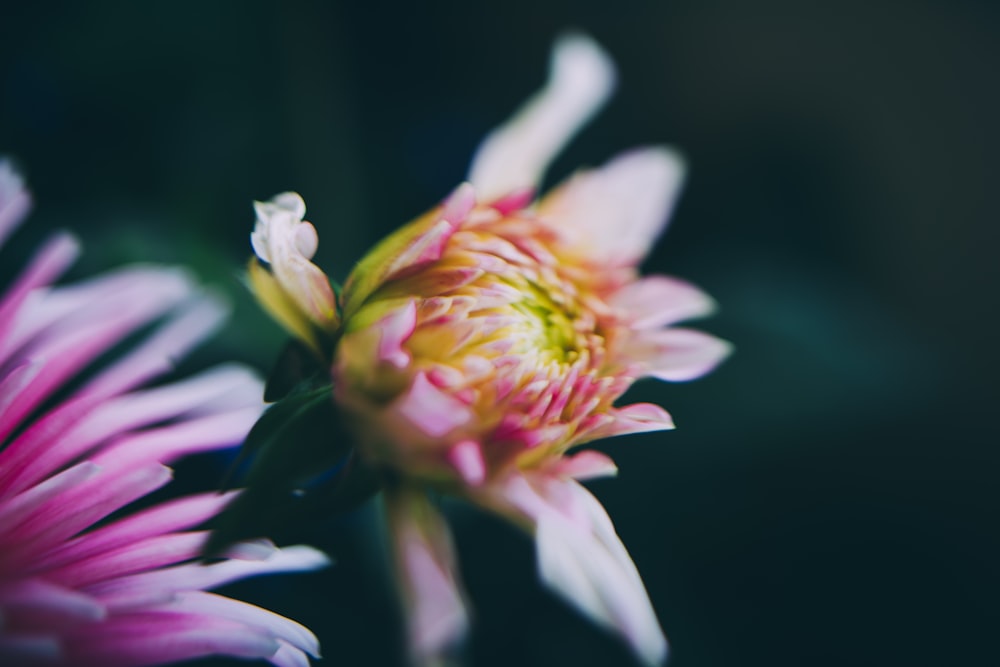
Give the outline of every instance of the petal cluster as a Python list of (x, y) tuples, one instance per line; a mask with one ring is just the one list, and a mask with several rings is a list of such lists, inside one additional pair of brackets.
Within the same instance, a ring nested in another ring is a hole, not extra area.
[(602, 453), (569, 450), (588, 441), (625, 434), (674, 428), (670, 414), (654, 404), (618, 405), (625, 391), (640, 378), (686, 381), (710, 372), (730, 351), (729, 344), (708, 334), (674, 324), (712, 312), (714, 301), (688, 282), (665, 276), (640, 277), (637, 268), (664, 228), (683, 181), (684, 161), (669, 148), (649, 147), (628, 151), (598, 168), (581, 171), (541, 199), (534, 195), (545, 169), (558, 150), (605, 102), (615, 85), (614, 66), (591, 39), (574, 34), (559, 40), (554, 49), (548, 84), (506, 123), (487, 137), (473, 159), (468, 178), (442, 204), (385, 239), (360, 261), (348, 278), (339, 299), (340, 319), (331, 358), (334, 398), (354, 428), (363, 458), (386, 473), (387, 506), (415, 657), (430, 664), (462, 637), (468, 622), (447, 527), (427, 498), (427, 492), (456, 494), (505, 517), (535, 536), (542, 580), (595, 621), (620, 633), (644, 662), (657, 665), (666, 656), (666, 642), (637, 571), (602, 507), (578, 480), (616, 473), (614, 463)]
[[(148, 386), (173, 369), (175, 361), (214, 330), (225, 317), (225, 308), (214, 298), (199, 291), (188, 276), (177, 270), (151, 266), (134, 266), (71, 285), (52, 286), (78, 253), (75, 239), (62, 233), (49, 240), (0, 299), (0, 665), (90, 665), (131, 667), (163, 664), (216, 654), (265, 659), (282, 666), (308, 665), (308, 655), (318, 655), (317, 639), (304, 627), (270, 611), (206, 591), (234, 580), (263, 573), (314, 569), (327, 563), (325, 555), (307, 547), (278, 548), (266, 541), (238, 545), (225, 558), (207, 565), (198, 561), (207, 533), (197, 528), (232, 500), (232, 495), (202, 494), (129, 512), (130, 505), (170, 482), (170, 463), (184, 455), (232, 446), (240, 442), (262, 409), (260, 382), (248, 369), (233, 365), (214, 368), (188, 379)], [(9, 163), (0, 160), (0, 244), (29, 209), (30, 197)]]

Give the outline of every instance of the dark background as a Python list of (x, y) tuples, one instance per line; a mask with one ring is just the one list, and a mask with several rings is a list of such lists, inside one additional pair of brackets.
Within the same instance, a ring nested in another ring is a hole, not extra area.
[[(996, 396), (998, 152), (1000, 148), (1000, 3), (948, 0), (801, 2), (795, 0), (573, 1), (510, 0), (494, 3), (163, 2), (7, 3), (0, 15), (0, 151), (14, 155), (26, 171), (39, 202), (31, 225), (12, 246), (27, 249), (47, 230), (67, 226), (82, 236), (87, 249), (76, 276), (138, 259), (184, 263), (231, 298), (236, 308), (229, 328), (190, 363), (237, 357), (266, 370), (284, 337), (252, 304), (235, 277), (249, 252), (250, 202), (290, 188), (302, 193), (321, 235), (319, 264), (341, 278), (369, 244), (440, 199), (461, 179), (475, 143), (542, 83), (551, 40), (566, 27), (583, 28), (604, 44), (620, 66), (621, 86), (611, 105), (557, 161), (552, 180), (634, 145), (666, 141), (687, 154), (692, 175), (670, 230), (645, 267), (689, 278), (718, 298), (722, 311), (703, 326), (735, 343), (737, 353), (714, 375), (689, 385), (640, 385), (634, 397), (663, 403), (677, 419), (678, 431), (602, 443), (621, 465), (620, 477), (591, 486), (607, 507), (642, 573), (673, 648), (672, 667), (984, 664), (995, 654), (998, 536)], [(536, 585), (530, 541), (495, 520), (458, 506), (451, 512), (477, 622), (468, 650), (471, 665), (628, 665), (631, 659), (616, 639), (589, 625)], [(393, 665), (401, 661), (400, 632), (370, 506), (282, 539), (310, 541), (332, 552), (338, 565), (323, 574), (267, 578), (231, 587), (232, 592), (299, 619), (318, 632), (329, 665)], [(178, 488), (206, 483), (203, 462), (180, 467)]]

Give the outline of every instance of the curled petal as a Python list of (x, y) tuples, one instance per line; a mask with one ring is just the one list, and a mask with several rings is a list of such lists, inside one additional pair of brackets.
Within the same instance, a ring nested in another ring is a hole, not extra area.
[(409, 629), (410, 645), (415, 661), (419, 664), (432, 664), (462, 639), (468, 628), (468, 618), (462, 594), (456, 579), (454, 550), (449, 530), (443, 519), (423, 493), (411, 488), (397, 488), (386, 492), (386, 508), (389, 526)]
[[(328, 277), (315, 265), (309, 261), (317, 249), (318, 239), (315, 227), (301, 219), (305, 212), (305, 204), (297, 193), (284, 193), (267, 202), (255, 202), (257, 221), (251, 240), (256, 255), (270, 265), (277, 283), (288, 300), (307, 318), (322, 329), (332, 330), (338, 323), (335, 299)], [(285, 319), (278, 319), (287, 326)]]
[(511, 120), (488, 135), (477, 151), (470, 168), (469, 179), (483, 200), (489, 202), (519, 191), (523, 192), (536, 187), (549, 163), (564, 145), (593, 115), (607, 100), (615, 84), (615, 69), (608, 55), (593, 40), (581, 35), (568, 35), (558, 41), (552, 52), (548, 84), (524, 105)]
[(664, 228), (681, 186), (685, 170), (683, 159), (676, 152), (664, 147), (649, 147), (628, 152), (617, 157), (601, 168), (577, 174), (542, 201), (540, 211), (576, 234), (582, 235), (588, 242), (587, 253), (608, 263), (618, 265), (636, 265), (648, 252)]

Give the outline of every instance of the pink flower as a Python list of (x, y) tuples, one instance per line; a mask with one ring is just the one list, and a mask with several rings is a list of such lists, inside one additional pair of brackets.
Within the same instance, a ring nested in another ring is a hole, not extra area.
[[(305, 627), (270, 611), (205, 591), (234, 580), (263, 573), (314, 569), (328, 563), (325, 555), (306, 547), (277, 548), (265, 541), (237, 545), (224, 560), (205, 565), (197, 560), (207, 532), (193, 529), (220, 512), (233, 495), (205, 494), (174, 500), (123, 515), (119, 511), (170, 482), (171, 470), (165, 465), (187, 454), (227, 447), (240, 442), (261, 411), (260, 382), (245, 368), (233, 365), (215, 368), (189, 379), (139, 388), (172, 370), (174, 361), (212, 332), (225, 316), (224, 308), (180, 271), (152, 266), (135, 266), (67, 286), (50, 285), (74, 260), (79, 248), (72, 237), (59, 233), (46, 243), (0, 300), (0, 665), (128, 666), (157, 665), (215, 654), (264, 659), (281, 666), (304, 665), (319, 651), (316, 639)], [(0, 245), (28, 211), (31, 199), (10, 164), (0, 160)], [(93, 365), (97, 358), (112, 358), (103, 368)], [(126, 342), (151, 326), (138, 343)]]
[[(385, 473), (386, 504), (414, 655), (421, 662), (432, 662), (463, 636), (469, 623), (447, 527), (427, 492), (455, 494), (496, 512), (535, 536), (541, 579), (593, 620), (620, 633), (647, 664), (663, 661), (668, 648), (638, 573), (602, 506), (578, 481), (616, 473), (612, 460), (596, 451), (570, 452), (578, 445), (610, 436), (674, 428), (668, 412), (653, 404), (616, 405), (624, 393), (638, 378), (685, 381), (706, 374), (729, 353), (728, 343), (675, 323), (711, 312), (714, 302), (690, 283), (663, 276), (638, 277), (637, 267), (663, 228), (684, 176), (683, 162), (673, 151), (659, 147), (635, 149), (594, 170), (582, 171), (539, 201), (533, 195), (547, 164), (566, 141), (603, 104), (613, 88), (614, 68), (602, 50), (587, 38), (572, 35), (556, 43), (549, 84), (506, 124), (487, 137), (473, 160), (469, 177), (444, 203), (381, 242), (352, 271), (340, 297), (340, 318), (331, 359), (334, 397), (357, 436), (360, 455)], [(295, 201), (299, 220), (305, 209), (297, 195), (286, 193), (280, 201)], [(272, 312), (278, 311), (273, 294), (258, 294)], [(257, 229), (280, 231), (261, 215)], [(282, 260), (271, 257), (271, 270), (280, 277)]]

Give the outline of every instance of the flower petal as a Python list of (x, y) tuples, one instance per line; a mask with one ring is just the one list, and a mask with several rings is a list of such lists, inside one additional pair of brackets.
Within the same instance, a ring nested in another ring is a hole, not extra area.
[(646, 255), (665, 226), (682, 184), (685, 168), (681, 156), (664, 147), (649, 147), (624, 153), (597, 170), (580, 172), (544, 199), (540, 205), (539, 211), (565, 227), (573, 235), (581, 235), (587, 242), (587, 253), (599, 260), (614, 265), (635, 265)]
[(448, 457), (449, 461), (467, 484), (474, 485), (482, 484), (486, 475), (486, 467), (480, 443), (472, 440), (463, 440), (449, 449)]
[(657, 328), (685, 320), (710, 314), (716, 309), (714, 300), (698, 288), (680, 279), (659, 275), (652, 275), (627, 284), (609, 296), (609, 305), (625, 313), (634, 329), (648, 329)]
[(609, 97), (615, 82), (614, 66), (606, 53), (592, 40), (582, 35), (570, 35), (562, 38), (556, 44), (551, 57), (549, 79), (544, 89), (531, 98), (509, 121), (489, 134), (480, 146), (470, 167), (469, 178), (483, 202), (489, 202), (513, 193), (536, 187), (549, 163), (579, 128), (590, 119)]
[(321, 328), (331, 330), (337, 326), (338, 320), (334, 294), (327, 275), (310, 261), (317, 248), (318, 236), (314, 227), (302, 219), (305, 213), (305, 204), (297, 193), (287, 192), (278, 195), (267, 202), (255, 202), (254, 206), (257, 218), (251, 241), (254, 251), (259, 258), (269, 264), (276, 280), (285, 296), (292, 301), (298, 310)]
[(675, 426), (669, 413), (656, 404), (646, 403), (639, 403), (611, 410), (594, 424), (583, 430), (574, 440), (574, 444), (581, 444), (595, 440), (625, 435), (668, 430), (673, 430)]
[(329, 565), (331, 561), (326, 555), (313, 548), (304, 546), (292, 546), (280, 549), (265, 560), (241, 560), (231, 559), (206, 565), (198, 562), (120, 577), (88, 587), (87, 592), (93, 595), (112, 610), (120, 610), (170, 600), (176, 592), (188, 590), (212, 589), (240, 579), (263, 574), (308, 571), (319, 569)]
[(215, 594), (201, 591), (185, 591), (179, 593), (170, 601), (152, 608), (150, 610), (176, 613), (199, 614), (231, 620), (245, 625), (255, 631), (281, 640), (315, 657), (319, 657), (319, 642), (313, 633), (299, 623), (270, 611), (245, 602)]
[(424, 372), (420, 372), (415, 377), (409, 389), (395, 402), (392, 411), (401, 415), (424, 434), (433, 438), (438, 438), (469, 422), (473, 416), (469, 407), (451, 395), (440, 390), (431, 383)]
[(550, 474), (568, 477), (580, 481), (617, 475), (618, 469), (615, 463), (609, 456), (594, 450), (584, 450), (572, 455), (567, 455), (558, 459), (547, 469)]
[(76, 633), (67, 642), (66, 652), (72, 657), (70, 664), (97, 665), (104, 667), (140, 667), (168, 664), (201, 657), (224, 655), (248, 658), (269, 658), (280, 648), (277, 640), (265, 633), (253, 632), (243, 624), (207, 615), (148, 612), (114, 616), (103, 622)]
[(638, 364), (645, 375), (672, 382), (688, 381), (699, 377), (709, 372), (731, 353), (733, 347), (727, 342), (700, 331), (682, 328), (668, 329), (642, 332), (634, 337), (626, 351), (628, 358)]
[(24, 272), (0, 299), (0, 363), (5, 362), (18, 346), (16, 338), (16, 325), (20, 324), (19, 319), (23, 317), (22, 307), (32, 291), (45, 286), (64, 272), (79, 254), (79, 243), (73, 236), (63, 233), (54, 236), (35, 255)]
[(575, 481), (541, 472), (511, 475), (495, 492), (498, 496), (491, 501), (501, 503), (501, 511), (514, 512), (517, 520), (527, 520), (534, 528), (540, 576), (546, 584), (597, 623), (620, 632), (640, 658), (648, 665), (658, 665), (666, 658), (667, 644), (637, 570), (602, 506), (590, 493)]
[(85, 622), (102, 621), (106, 616), (106, 608), (93, 597), (72, 589), (38, 578), (32, 578), (6, 584), (0, 590), (0, 611), (5, 615), (17, 616), (20, 631), (28, 631), (28, 625), (35, 626), (49, 631)]
[(396, 488), (386, 493), (386, 508), (390, 534), (394, 546), (397, 566), (409, 628), (411, 650), (418, 664), (432, 664), (466, 635), (468, 618), (455, 573), (455, 557), (450, 533), (443, 519), (422, 492), (411, 488)]
[(23, 219), (31, 207), (31, 197), (26, 188), (22, 178), (13, 167), (9, 160), (3, 159), (0, 162), (0, 246)]
[(39, 569), (48, 569), (120, 548), (143, 539), (191, 528), (201, 524), (217, 514), (232, 500), (236, 492), (225, 494), (209, 493), (173, 500), (136, 513), (96, 529), (88, 531), (50, 551), (42, 557), (33, 561), (33, 566)]

